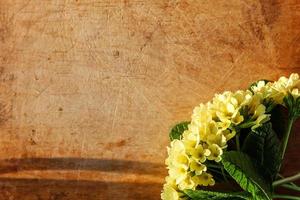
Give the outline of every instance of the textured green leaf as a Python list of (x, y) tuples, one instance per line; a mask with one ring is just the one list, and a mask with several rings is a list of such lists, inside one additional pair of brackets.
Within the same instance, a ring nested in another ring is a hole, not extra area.
[(170, 139), (171, 141), (175, 139), (180, 139), (182, 134), (183, 134), (184, 131), (188, 129), (188, 124), (189, 126), (190, 122), (185, 121), (187, 122), (182, 122), (174, 126), (171, 130), (169, 134)]
[(260, 127), (249, 133), (246, 138), (243, 145), (242, 151), (250, 156), (254, 160), (255, 160), (258, 165), (262, 170), (261, 171), (265, 178), (270, 182), (275, 179), (278, 172), (281, 161), (280, 154), (280, 142), (276, 134), (272, 128), (272, 124), (269, 122), (264, 124)]
[(259, 173), (254, 163), (250, 157), (246, 154), (242, 152), (232, 151), (223, 153), (222, 163), (225, 169), (240, 186), (246, 191), (252, 194), (252, 198), (255, 200), (271, 200), (270, 196), (271, 185), (267, 183)]
[(275, 132), (277, 135), (279, 139), (283, 138), (283, 134), (285, 133), (287, 124), (288, 114), (287, 110), (284, 106), (280, 105), (278, 105), (272, 110), (271, 115), (271, 119), (272, 127)]
[(249, 193), (245, 192), (221, 192), (202, 190), (184, 190), (185, 194), (193, 200), (209, 200), (207, 199), (216, 200), (250, 200), (252, 196)]

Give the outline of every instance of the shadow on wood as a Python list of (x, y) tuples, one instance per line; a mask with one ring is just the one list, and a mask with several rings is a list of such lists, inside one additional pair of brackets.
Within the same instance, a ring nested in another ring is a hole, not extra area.
[(137, 183), (105, 182), (99, 181), (54, 180), (44, 179), (20, 179), (0, 178), (0, 199), (3, 200), (17, 199), (28, 200), (63, 200), (67, 199), (94, 200), (107, 200), (130, 199), (156, 200), (160, 198), (156, 195), (160, 193), (162, 186), (163, 185), (155, 183), (147, 183), (143, 184)]
[[(158, 195), (163, 186), (158, 183), (153, 183), (117, 182), (86, 180), (63, 180), (39, 178), (40, 179), (14, 178), (6, 178), (2, 177), (0, 180), (0, 199), (5, 200), (12, 199), (35, 200), (52, 199), (50, 200), (73, 199), (91, 200), (95, 199), (99, 200), (116, 199), (159, 199)], [(164, 171), (164, 166), (149, 162), (144, 162), (121, 160), (73, 158), (23, 158), (19, 159), (10, 159), (0, 160), (0, 174), (11, 173), (15, 173), (28, 170), (71, 170), (75, 171), (84, 170), (111, 172), (120, 172), (120, 174), (128, 173), (137, 174), (153, 174), (154, 176), (161, 175)]]

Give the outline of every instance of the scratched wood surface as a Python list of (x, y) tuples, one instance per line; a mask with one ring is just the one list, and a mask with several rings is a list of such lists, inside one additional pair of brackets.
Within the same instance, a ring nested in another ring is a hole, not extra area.
[[(234, 90), (247, 87), (249, 83), (258, 79), (276, 79), (281, 75), (287, 75), (294, 71), (300, 73), (300, 0), (216, 0), (212, 1), (204, 0), (123, 0), (92, 1), (76, 0), (0, 0), (0, 180), (0, 200), (65, 200), (84, 199), (88, 200), (133, 199), (159, 199), (161, 187), (166, 173), (164, 165), (169, 128), (178, 121), (189, 119), (193, 107), (212, 98), (213, 94), (225, 90)], [(290, 174), (300, 168), (299, 154), (300, 138), (294, 134), (286, 165), (286, 174)]]

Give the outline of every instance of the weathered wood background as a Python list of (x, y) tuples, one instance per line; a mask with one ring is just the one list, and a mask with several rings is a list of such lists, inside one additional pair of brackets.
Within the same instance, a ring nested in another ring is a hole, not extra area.
[[(65, 200), (84, 199), (88, 200), (133, 199), (158, 199), (166, 171), (164, 165), (169, 128), (177, 121), (189, 119), (193, 107), (212, 98), (213, 94), (225, 90), (234, 90), (247, 87), (249, 83), (261, 78), (276, 79), (280, 76), (300, 71), (300, 0), (129, 0), (120, 1), (114, 0), (101, 1), (97, 0), (0, 0), (0, 188), (0, 200)], [(285, 174), (290, 174), (300, 168), (299, 150), (300, 140), (299, 135), (293, 137)]]

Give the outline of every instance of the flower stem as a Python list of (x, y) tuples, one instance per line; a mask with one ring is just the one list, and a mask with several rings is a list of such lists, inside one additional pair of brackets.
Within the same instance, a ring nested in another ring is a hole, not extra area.
[(221, 170), (223, 176), (225, 181), (228, 182), (229, 182), (226, 176), (224, 169), (224, 167), (222, 167)]
[(293, 196), (287, 195), (283, 195), (275, 194), (274, 193), (273, 198), (283, 199), (296, 200), (300, 200), (300, 197)]
[(240, 147), (239, 134), (236, 134), (235, 139), (236, 137), (236, 143), (237, 151), (240, 151)]
[(282, 186), (282, 187), (296, 191), (300, 192), (300, 187), (289, 184), (284, 184), (280, 186)]
[(220, 169), (222, 166), (208, 163), (205, 163), (205, 165), (207, 165), (209, 167), (216, 168)]
[(300, 179), (300, 172), (292, 176), (278, 180), (273, 182), (272, 186), (273, 184), (273, 188), (274, 187), (290, 182), (294, 181), (298, 179)]
[[(298, 187), (295, 183), (291, 182), (289, 182), (290, 185)], [(278, 174), (278, 177), (282, 179), (286, 178), (280, 174)]]
[(286, 150), (289, 139), (290, 134), (292, 130), (292, 128), (294, 121), (295, 121), (293, 117), (289, 117), (288, 122), (287, 128), (285, 133), (283, 137), (283, 141), (282, 150), (281, 159), (283, 160)]

